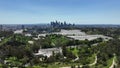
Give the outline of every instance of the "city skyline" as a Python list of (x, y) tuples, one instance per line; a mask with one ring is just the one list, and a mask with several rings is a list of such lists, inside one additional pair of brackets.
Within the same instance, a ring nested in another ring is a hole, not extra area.
[(58, 20), (59, 21), (65, 21), (69, 23), (82, 24), (119, 24), (120, 22), (120, 1), (118, 0), (0, 0), (0, 24), (35, 24), (48, 23), (52, 21)]

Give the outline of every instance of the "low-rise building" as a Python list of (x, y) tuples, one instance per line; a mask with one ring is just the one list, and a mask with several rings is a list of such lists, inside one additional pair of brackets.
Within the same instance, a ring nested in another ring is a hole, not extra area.
[(26, 34), (24, 35), (30, 37), (32, 36), (32, 35), (28, 33)]
[(48, 48), (46, 49), (39, 49), (38, 53), (35, 53), (35, 55), (41, 55), (49, 57), (53, 55), (53, 53), (61, 53), (62, 55), (62, 49), (60, 48)]
[(23, 32), (22, 28), (21, 30), (18, 30), (14, 31), (14, 34), (22, 34)]
[(34, 44), (34, 41), (28, 41), (29, 44)]

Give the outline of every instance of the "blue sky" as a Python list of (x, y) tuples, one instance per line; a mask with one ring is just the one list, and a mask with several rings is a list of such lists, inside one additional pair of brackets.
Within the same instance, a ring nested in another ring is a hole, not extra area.
[(120, 0), (0, 0), (0, 24), (27, 24), (50, 23), (48, 22), (56, 20), (61, 21), (65, 21), (69, 23), (84, 24), (119, 24), (120, 22)]

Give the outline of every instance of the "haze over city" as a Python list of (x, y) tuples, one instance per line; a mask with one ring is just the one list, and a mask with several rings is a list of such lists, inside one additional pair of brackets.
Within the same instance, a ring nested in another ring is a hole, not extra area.
[(0, 68), (120, 68), (120, 0), (0, 0)]
[(65, 21), (69, 23), (82, 24), (119, 24), (120, 22), (120, 0), (0, 0), (0, 24), (33, 24), (48, 23), (55, 20), (61, 21)]

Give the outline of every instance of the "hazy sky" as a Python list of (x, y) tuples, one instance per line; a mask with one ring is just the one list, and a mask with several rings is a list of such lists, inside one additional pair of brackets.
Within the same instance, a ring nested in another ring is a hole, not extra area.
[(50, 23), (48, 22), (56, 20), (61, 21), (65, 21), (69, 23), (86, 24), (120, 24), (120, 0), (0, 0), (0, 24), (25, 24), (46, 23)]

